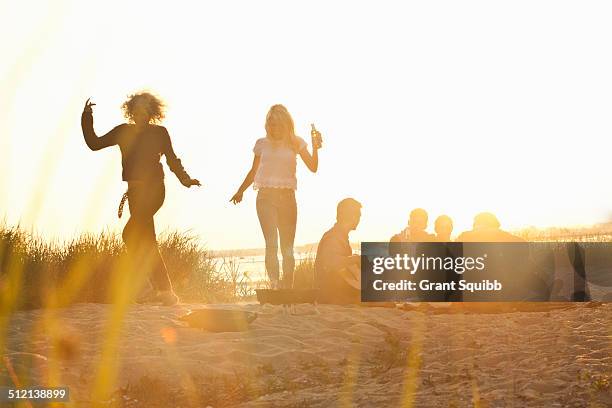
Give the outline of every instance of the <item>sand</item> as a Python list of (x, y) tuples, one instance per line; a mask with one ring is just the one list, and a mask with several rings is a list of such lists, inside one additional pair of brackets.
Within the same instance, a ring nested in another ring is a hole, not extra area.
[[(281, 306), (237, 305), (219, 305), (215, 306), (259, 312), (259, 316), (246, 332), (212, 333), (186, 327), (177, 318), (189, 310), (214, 306), (187, 304), (170, 307), (133, 305), (128, 311), (116, 358), (120, 367), (117, 388), (124, 387), (124, 406), (204, 406), (285, 407), (375, 406), (460, 407), (469, 406), (492, 407), (611, 407), (612, 400), (612, 303), (589, 307), (582, 303), (565, 310), (487, 314), (442, 314), (394, 309), (320, 305), (318, 315), (312, 305), (298, 305), (295, 315), (286, 314)], [(58, 364), (62, 384), (71, 387), (73, 406), (91, 406), (90, 391), (96, 374), (110, 306), (99, 304), (77, 304), (57, 312), (62, 329), (58, 347), (43, 331), (35, 329), (43, 311), (20, 311), (13, 314), (8, 333), (8, 358), (21, 377), (42, 385), (54, 362)], [(0, 380), (8, 381), (6, 369), (0, 364)], [(155, 393), (158, 405), (142, 401)], [(119, 392), (112, 397), (117, 402)]]

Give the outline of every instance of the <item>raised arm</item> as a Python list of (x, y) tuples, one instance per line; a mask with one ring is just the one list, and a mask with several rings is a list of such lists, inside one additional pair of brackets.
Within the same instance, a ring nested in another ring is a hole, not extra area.
[(261, 156), (255, 153), (253, 160), (251, 168), (247, 174), (243, 182), (238, 190), (230, 200), (230, 202), (237, 204), (242, 201), (243, 194), (246, 189), (253, 183), (255, 175), (259, 166)]
[(88, 99), (86, 102), (81, 118), (81, 125), (84, 138), (87, 145), (91, 150), (96, 151), (106, 147), (112, 146), (118, 144), (118, 137), (121, 125), (114, 128), (105, 135), (98, 137), (95, 132), (93, 126), (93, 119), (92, 108), (95, 104)]
[[(299, 154), (302, 160), (311, 172), (316, 173), (318, 169), (318, 153), (319, 145), (313, 139), (312, 144), (312, 155), (308, 151), (307, 146), (302, 146), (304, 147), (299, 150)], [(318, 136), (320, 137), (320, 133), (317, 131)]]
[(170, 137), (168, 132), (165, 127), (161, 127), (163, 134), (163, 138), (164, 144), (162, 153), (166, 156), (166, 161), (170, 170), (174, 173), (181, 183), (183, 185), (188, 188), (195, 185), (197, 186), (201, 186), (200, 182), (196, 179), (192, 179), (188, 174), (184, 168), (180, 159), (176, 155), (173, 149)]

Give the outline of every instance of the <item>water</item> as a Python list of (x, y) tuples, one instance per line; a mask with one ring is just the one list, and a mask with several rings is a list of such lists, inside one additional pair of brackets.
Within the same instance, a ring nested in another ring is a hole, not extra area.
[[(226, 272), (231, 266), (232, 262), (237, 269), (238, 275), (253, 284), (263, 283), (268, 281), (268, 279), (265, 268), (265, 255), (258, 255), (256, 256), (219, 256), (214, 258), (218, 263), (218, 269)], [(297, 266), (302, 261), (313, 257), (312, 253), (295, 253), (295, 261)], [(282, 275), (282, 257), (279, 253), (279, 266)], [(224, 262), (226, 264), (225, 271), (223, 266)]]

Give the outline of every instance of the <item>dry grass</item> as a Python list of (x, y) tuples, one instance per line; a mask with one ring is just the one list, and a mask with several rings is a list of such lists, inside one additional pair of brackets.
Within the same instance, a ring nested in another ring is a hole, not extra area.
[(301, 259), (296, 265), (294, 273), (294, 289), (309, 289), (314, 288), (314, 280), (315, 258), (314, 254), (308, 254), (305, 258)]
[[(81, 302), (108, 302), (113, 274), (130, 272), (121, 269), (121, 260), (126, 254), (120, 235), (107, 232), (96, 235), (86, 234), (66, 242), (47, 242), (16, 227), (0, 226), (0, 292), (6, 306), (11, 305), (11, 309), (28, 309), (45, 307), (51, 298), (63, 299), (62, 304)], [(159, 241), (160, 249), (176, 291), (183, 300), (189, 302), (231, 302), (250, 295), (244, 276), (240, 275), (236, 265), (230, 266), (231, 260), (219, 262), (192, 236), (186, 233), (170, 232), (161, 235)]]

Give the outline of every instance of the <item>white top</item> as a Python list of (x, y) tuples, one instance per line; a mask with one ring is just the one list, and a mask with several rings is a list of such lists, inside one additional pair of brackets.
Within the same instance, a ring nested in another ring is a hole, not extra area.
[(274, 141), (266, 137), (261, 138), (257, 140), (253, 149), (254, 154), (260, 157), (260, 163), (254, 178), (254, 189), (267, 188), (287, 188), (295, 190), (297, 188), (296, 167), (296, 154), (307, 147), (307, 143), (301, 138), (296, 135), (297, 147), (297, 152), (285, 144), (281, 142)]

